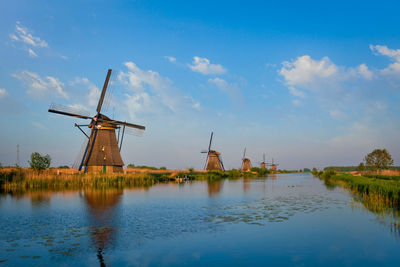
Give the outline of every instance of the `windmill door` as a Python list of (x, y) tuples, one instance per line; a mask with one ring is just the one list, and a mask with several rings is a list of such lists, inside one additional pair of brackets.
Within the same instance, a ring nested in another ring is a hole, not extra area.
[(103, 173), (106, 173), (107, 169), (107, 166), (105, 165), (103, 165)]

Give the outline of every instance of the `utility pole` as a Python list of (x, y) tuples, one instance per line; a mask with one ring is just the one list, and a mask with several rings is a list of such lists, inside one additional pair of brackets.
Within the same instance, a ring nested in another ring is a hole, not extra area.
[(19, 144), (17, 144), (17, 154), (16, 167), (19, 167), (20, 163), (19, 156)]

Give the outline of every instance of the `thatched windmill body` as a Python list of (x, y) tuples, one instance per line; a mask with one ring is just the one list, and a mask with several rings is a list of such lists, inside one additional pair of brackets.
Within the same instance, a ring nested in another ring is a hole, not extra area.
[[(74, 124), (87, 136), (87, 142), (83, 152), (82, 158), (79, 165), (79, 171), (84, 170), (84, 172), (101, 172), (105, 173), (122, 172), (124, 164), (120, 152), (126, 127), (132, 128), (141, 131), (145, 130), (144, 126), (111, 119), (101, 113), (103, 103), (111, 74), (112, 70), (109, 68), (96, 110), (96, 115), (93, 117), (79, 114), (67, 107), (60, 105), (52, 104), (48, 111), (53, 113), (91, 120), (89, 124), (85, 125)], [(90, 135), (87, 135), (82, 129), (83, 125), (89, 127), (90, 131)], [(115, 132), (118, 128), (118, 140)], [(120, 131), (122, 127), (122, 134), (120, 139)]]
[(263, 160), (260, 164), (260, 169), (266, 169), (266, 166), (267, 164), (265, 160), (265, 152), (263, 155)]
[(242, 159), (242, 164), (241, 168), (242, 172), (247, 172), (251, 171), (251, 162), (249, 158), (246, 158), (246, 149), (245, 147), (244, 152)]
[(271, 170), (274, 171), (278, 170), (277, 169), (277, 166), (279, 166), (279, 164), (274, 163), (274, 159), (272, 157), (272, 162), (273, 163), (269, 164), (266, 165), (271, 166)]
[(207, 153), (207, 157), (205, 163), (204, 169), (208, 171), (225, 171), (221, 156), (221, 153), (215, 150), (211, 150), (212, 141), (213, 137), (213, 131), (211, 134), (208, 150), (204, 150), (200, 152), (203, 153)]

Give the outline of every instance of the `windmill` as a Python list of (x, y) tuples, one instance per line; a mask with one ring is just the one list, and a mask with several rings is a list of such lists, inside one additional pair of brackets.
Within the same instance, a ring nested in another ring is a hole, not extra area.
[(251, 163), (250, 159), (245, 157), (246, 155), (246, 149), (245, 147), (244, 152), (242, 159), (242, 164), (241, 168), (242, 172), (247, 172), (251, 171)]
[[(96, 115), (93, 117), (86, 115), (79, 114), (74, 110), (68, 107), (52, 103), (48, 111), (50, 112), (78, 118), (91, 120), (89, 124), (85, 125), (74, 124), (87, 136), (87, 144), (84, 146), (83, 155), (79, 165), (79, 172), (83, 168), (85, 173), (88, 172), (101, 172), (106, 173), (119, 172), (123, 172), (124, 163), (120, 154), (125, 128), (140, 131), (146, 130), (144, 126), (111, 119), (101, 113), (103, 103), (107, 89), (112, 70), (110, 68), (108, 71), (96, 110)], [(82, 129), (83, 125), (89, 127), (90, 131), (90, 135), (87, 135)], [(118, 141), (115, 132), (118, 128)], [(121, 140), (119, 137), (121, 128), (122, 128)]]
[(215, 171), (213, 170), (225, 171), (220, 152), (213, 150), (211, 150), (212, 141), (213, 137), (213, 131), (211, 134), (208, 150), (204, 150), (200, 152), (203, 153), (207, 153), (204, 169), (208, 171)]
[(272, 157), (272, 162), (273, 163), (269, 164), (266, 165), (271, 166), (271, 170), (274, 171), (278, 170), (277, 169), (277, 166), (279, 166), (279, 164), (274, 163), (274, 159)]
[(265, 159), (265, 152), (263, 155), (263, 160), (260, 164), (260, 169), (266, 169), (266, 164), (267, 166)]

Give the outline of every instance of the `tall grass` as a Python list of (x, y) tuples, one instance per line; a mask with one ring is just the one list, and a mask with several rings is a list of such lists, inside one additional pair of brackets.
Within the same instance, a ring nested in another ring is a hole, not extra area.
[(391, 206), (400, 206), (400, 180), (396, 177), (390, 178), (390, 176), (386, 177), (381, 176), (377, 177), (376, 175), (368, 176), (354, 176), (350, 174), (338, 174), (333, 171), (322, 172), (316, 173), (316, 176), (320, 177), (321, 179), (340, 184), (354, 192), (358, 193), (365, 197), (380, 201)]
[(241, 177), (242, 173), (237, 170), (232, 170), (224, 172), (219, 171), (201, 172), (182, 172), (150, 173), (146, 172), (140, 173), (131, 173), (99, 174), (91, 173), (87, 174), (79, 173), (74, 173), (70, 174), (64, 173), (57, 174), (53, 172), (38, 172), (28, 169), (12, 169), (5, 171), (0, 170), (0, 187), (6, 191), (20, 189), (26, 190), (33, 189), (49, 189), (51, 190), (76, 189), (88, 187), (124, 187), (149, 186), (161, 182), (165, 182), (173, 180), (177, 177), (185, 177), (191, 180), (209, 180), (232, 179), (236, 179)]

